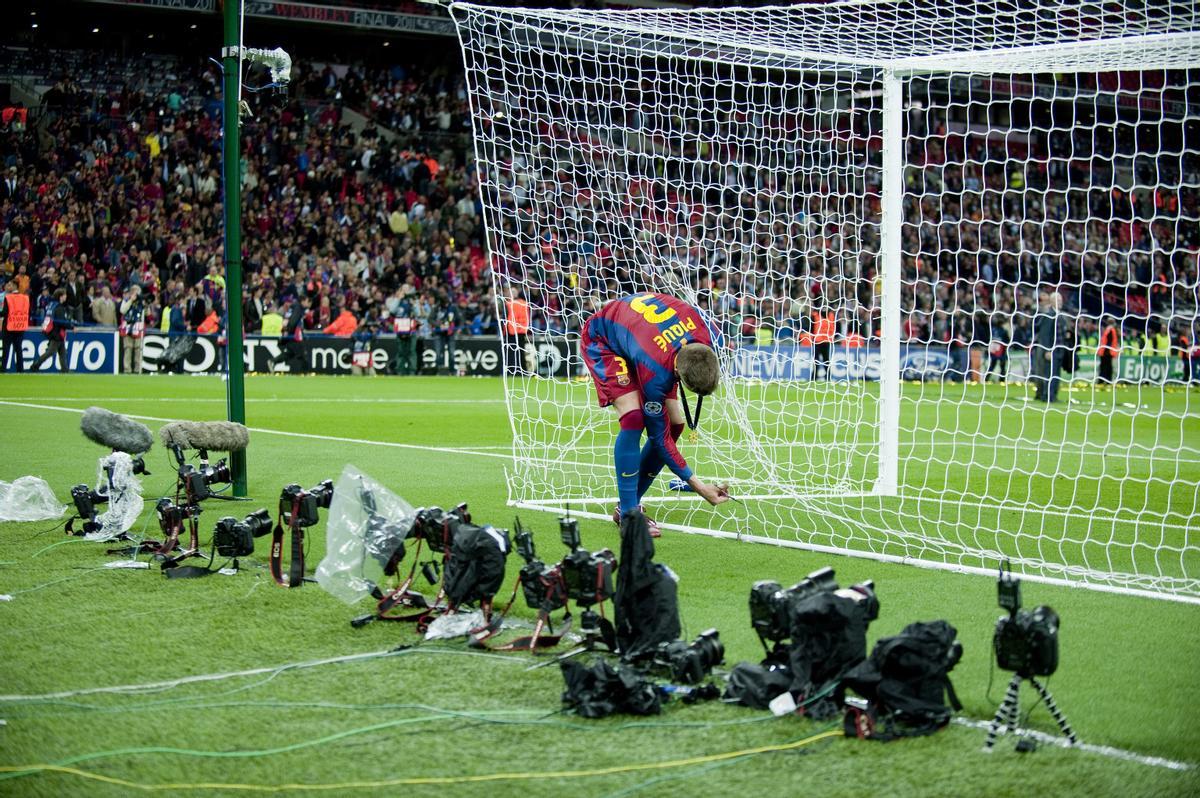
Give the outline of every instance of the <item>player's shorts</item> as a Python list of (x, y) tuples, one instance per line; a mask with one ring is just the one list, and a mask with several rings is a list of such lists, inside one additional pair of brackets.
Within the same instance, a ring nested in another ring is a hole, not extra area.
[[(631, 368), (626, 359), (612, 351), (604, 339), (593, 339), (589, 334), (589, 327), (585, 325), (582, 335), (582, 347), (583, 357), (596, 387), (600, 408), (612, 405), (617, 398), (627, 393), (640, 392), (641, 387), (636, 368)], [(677, 398), (677, 387), (673, 387), (666, 397), (672, 399)]]

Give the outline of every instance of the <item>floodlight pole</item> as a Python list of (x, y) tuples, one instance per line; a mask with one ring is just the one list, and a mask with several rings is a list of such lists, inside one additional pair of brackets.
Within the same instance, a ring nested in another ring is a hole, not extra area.
[[(226, 287), (227, 385), (227, 415), (229, 421), (245, 424), (243, 331), (242, 324), (242, 273), (240, 232), (241, 198), (239, 105), (241, 69), (239, 14), (243, 0), (223, 0), (224, 46), (222, 51), (224, 108), (223, 112), (224, 254)], [(244, 450), (231, 453), (230, 462), (233, 495), (244, 498), (248, 491), (246, 454)]]

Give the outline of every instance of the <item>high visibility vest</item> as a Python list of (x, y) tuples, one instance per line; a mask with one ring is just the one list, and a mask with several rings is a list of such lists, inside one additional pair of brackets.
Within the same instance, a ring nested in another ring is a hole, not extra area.
[(1160, 356), (1168, 356), (1170, 351), (1170, 339), (1168, 335), (1161, 333), (1154, 336), (1154, 354)]
[(509, 299), (506, 304), (507, 311), (506, 330), (510, 335), (523, 335), (529, 332), (529, 307), (528, 302), (522, 299)]
[(265, 336), (273, 336), (277, 337), (282, 334), (284, 319), (279, 313), (267, 313), (262, 317), (261, 324), (261, 333)]
[(1083, 336), (1079, 340), (1079, 354), (1093, 354), (1097, 351), (1098, 337), (1096, 334), (1093, 333)]
[(209, 334), (217, 332), (219, 325), (218, 315), (212, 311), (197, 328), (197, 333), (202, 334)]
[(1109, 356), (1114, 357), (1119, 356), (1121, 343), (1120, 335), (1115, 327), (1109, 326), (1104, 329), (1101, 336), (1099, 348), (1097, 350), (1097, 355), (1102, 357)]
[(845, 345), (849, 348), (861, 348), (864, 344), (864, 340), (862, 336), (856, 332), (852, 332), (846, 336)]
[(773, 342), (773, 331), (771, 327), (767, 326), (760, 326), (755, 332), (755, 344), (761, 346), (770, 346)]
[(7, 312), (5, 322), (5, 329), (11, 332), (24, 331), (28, 329), (29, 319), (29, 297), (22, 293), (7, 293), (5, 299)]
[(827, 315), (816, 313), (814, 316), (814, 325), (813, 338), (815, 343), (828, 343), (832, 342), (835, 332), (835, 316), (831, 313)]

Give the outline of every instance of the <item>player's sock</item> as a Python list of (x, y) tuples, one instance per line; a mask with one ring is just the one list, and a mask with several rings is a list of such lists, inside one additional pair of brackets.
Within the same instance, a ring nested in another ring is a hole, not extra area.
[[(653, 482), (661, 471), (665, 464), (649, 439), (641, 449), (640, 474), (637, 491), (638, 504)], [(677, 442), (684, 429), (684, 424), (671, 423), (668, 434)]]
[(640, 408), (629, 411), (620, 417), (620, 429), (614, 447), (614, 459), (620, 508), (623, 513), (635, 508), (638, 504), (639, 465), (641, 457), (639, 446), (644, 426), (644, 417)]

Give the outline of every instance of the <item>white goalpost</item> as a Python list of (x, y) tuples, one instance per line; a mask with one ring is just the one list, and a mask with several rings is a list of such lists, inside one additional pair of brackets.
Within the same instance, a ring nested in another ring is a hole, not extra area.
[[(680, 441), (691, 466), (707, 480), (726, 481), (741, 501), (714, 509), (660, 477), (646, 501), (662, 527), (967, 572), (992, 573), (1002, 558), (1030, 579), (1200, 603), (1200, 382), (1189, 383), (1189, 354), (1197, 339), (1197, 270), (1200, 263), (1200, 11), (1188, 0), (1157, 3), (994, 0), (939, 2), (851, 2), (756, 8), (587, 11), (450, 4), (463, 48), (495, 301), (503, 319), (514, 302), (529, 309), (503, 337), (510, 369), (503, 384), (515, 442), (507, 492), (516, 506), (608, 517), (615, 503), (612, 415), (600, 409), (578, 351), (581, 326), (604, 302), (626, 294), (661, 290), (695, 304), (721, 335), (722, 388), (706, 405), (700, 438)], [(1115, 326), (1123, 352), (1109, 361), (1100, 338)]]

